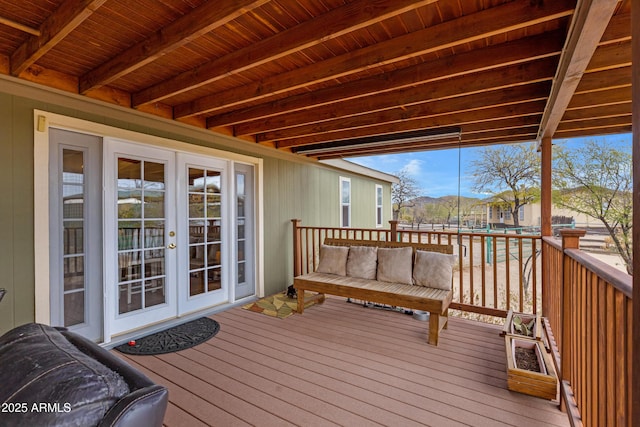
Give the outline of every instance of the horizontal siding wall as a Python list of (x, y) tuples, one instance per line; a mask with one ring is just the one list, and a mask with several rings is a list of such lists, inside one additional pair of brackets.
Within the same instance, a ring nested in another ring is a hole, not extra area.
[[(385, 224), (390, 216), (390, 185), (314, 163), (283, 159), (258, 145), (240, 144), (235, 141), (196, 129), (181, 126), (165, 121), (85, 100), (79, 97), (40, 89), (18, 83), (0, 81), (3, 85), (0, 91), (0, 244), (0, 288), (6, 288), (8, 293), (0, 304), (0, 335), (18, 325), (33, 321), (35, 317), (33, 223), (34, 213), (33, 190), (33, 110), (38, 109), (137, 132), (262, 158), (264, 162), (265, 293), (269, 294), (284, 290), (292, 281), (292, 253), (291, 218), (301, 218), (306, 225), (339, 225), (339, 176), (348, 176), (352, 179), (353, 215), (353, 227), (375, 227), (375, 183), (383, 185), (385, 197)], [(362, 203), (362, 207), (355, 205), (356, 200)]]
[(315, 166), (304, 165), (279, 159), (264, 159), (265, 229), (265, 241), (273, 250), (265, 250), (265, 257), (265, 294), (271, 294), (283, 290), (293, 282), (292, 229), (291, 218), (302, 219), (302, 225), (340, 227), (340, 177), (351, 178), (352, 209), (352, 227), (363, 228), (375, 228), (375, 190), (376, 184), (383, 186), (383, 225), (388, 228), (388, 222), (391, 217), (390, 184), (346, 172)]

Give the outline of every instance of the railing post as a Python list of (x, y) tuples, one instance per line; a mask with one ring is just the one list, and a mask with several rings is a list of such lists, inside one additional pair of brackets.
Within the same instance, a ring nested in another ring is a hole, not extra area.
[(301, 238), (300, 231), (301, 219), (292, 219), (293, 231), (293, 258), (294, 278), (302, 274), (302, 257)]
[(394, 242), (398, 240), (398, 233), (397, 229), (398, 221), (396, 220), (391, 220), (389, 221), (390, 225), (390, 241)]
[[(561, 285), (561, 319), (560, 323), (562, 329), (560, 338), (561, 342), (560, 356), (561, 360), (561, 382), (570, 382), (570, 376), (572, 364), (571, 341), (573, 337), (571, 333), (571, 316), (573, 308), (571, 282), (570, 259), (565, 251), (568, 249), (579, 249), (580, 238), (586, 234), (586, 230), (574, 229), (559, 229), (562, 240), (563, 259), (562, 264), (562, 275), (563, 279)], [(560, 402), (560, 406), (563, 411), (566, 411), (566, 396), (561, 396)], [(561, 393), (564, 388), (561, 383)]]

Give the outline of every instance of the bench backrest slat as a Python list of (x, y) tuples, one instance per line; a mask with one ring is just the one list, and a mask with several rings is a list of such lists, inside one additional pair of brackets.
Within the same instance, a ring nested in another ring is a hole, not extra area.
[(443, 253), (446, 254), (453, 254), (453, 245), (430, 244), (407, 242), (374, 241), (370, 240), (334, 239), (336, 238), (325, 238), (324, 243), (325, 245), (338, 246), (374, 246), (382, 248), (413, 247), (414, 253), (417, 250)]

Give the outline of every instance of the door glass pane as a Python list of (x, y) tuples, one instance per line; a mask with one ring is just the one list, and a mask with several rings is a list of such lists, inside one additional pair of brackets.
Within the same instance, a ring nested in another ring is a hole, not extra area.
[(118, 189), (118, 218), (124, 219), (127, 218), (141, 218), (142, 212), (142, 191), (138, 190)]
[(166, 211), (165, 178), (165, 165), (161, 163), (125, 158), (118, 158), (118, 255), (119, 281), (118, 312), (121, 314), (165, 303), (165, 283), (166, 277), (165, 254), (165, 215)]
[(151, 190), (164, 190), (165, 186), (164, 185), (165, 177), (164, 179), (165, 171), (164, 164), (160, 163), (148, 162), (144, 162), (144, 188)]
[(138, 249), (142, 247), (142, 221), (128, 221), (120, 220), (118, 223), (118, 250)]
[(164, 278), (160, 277), (151, 280), (145, 281), (145, 302), (147, 307), (158, 305), (164, 303), (165, 297), (165, 287)]
[(206, 168), (188, 168), (188, 184), (189, 258), (189, 295), (194, 296), (206, 293), (221, 288), (222, 264), (222, 246), (221, 242), (223, 217), (222, 212), (222, 176), (220, 171)]
[(220, 218), (221, 214), (221, 198), (220, 194), (211, 194), (206, 196), (207, 204), (207, 218)]
[(235, 296), (237, 300), (255, 293), (255, 286), (253, 273), (252, 254), (253, 237), (252, 230), (253, 219), (252, 216), (252, 200), (253, 176), (252, 167), (245, 165), (236, 165), (235, 182), (235, 190), (236, 216), (235, 220), (236, 228), (235, 257), (236, 271), (236, 285)]
[(147, 218), (164, 218), (164, 192), (160, 191), (146, 190), (144, 198), (145, 216)]
[(342, 184), (342, 199), (341, 199), (343, 204), (349, 204), (350, 202), (350, 182), (343, 179)]
[(64, 304), (65, 308), (64, 315), (64, 319), (65, 327), (84, 323), (85, 321), (84, 317), (85, 305), (85, 293), (83, 289), (81, 290), (64, 294)]
[(195, 168), (188, 168), (188, 191), (191, 193), (200, 193), (204, 192), (204, 170)]
[(62, 149), (62, 197), (63, 255), (62, 259), (63, 267), (63, 273), (64, 327), (85, 323), (85, 288), (86, 284), (85, 267), (84, 240), (86, 223), (85, 218), (85, 196), (86, 192), (84, 170), (85, 154), (83, 150)]

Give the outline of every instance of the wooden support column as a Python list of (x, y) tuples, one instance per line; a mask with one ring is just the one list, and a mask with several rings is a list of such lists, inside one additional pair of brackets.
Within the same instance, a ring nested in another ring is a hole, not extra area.
[[(549, 137), (543, 137), (539, 145), (539, 149), (541, 156), (541, 236), (550, 236), (553, 234), (551, 217), (552, 199), (552, 139)], [(542, 264), (542, 302), (547, 301), (546, 296), (547, 291), (551, 285), (551, 271), (548, 265)], [(543, 244), (542, 247), (542, 259), (548, 259), (546, 252), (550, 248)], [(546, 316), (544, 304), (543, 304), (541, 315)]]
[(574, 229), (561, 229), (560, 232), (562, 239), (563, 261), (562, 266), (563, 270), (562, 274), (561, 313), (560, 311), (561, 319), (560, 323), (562, 328), (561, 343), (561, 360), (560, 369), (561, 393), (560, 406), (563, 411), (567, 409), (566, 402), (567, 404), (566, 388), (562, 387), (562, 382), (570, 383), (570, 373), (572, 369), (573, 359), (572, 361), (571, 342), (572, 336), (569, 332), (571, 331), (571, 314), (573, 309), (572, 294), (572, 289), (567, 285), (571, 283), (570, 272), (570, 258), (566, 255), (565, 250), (570, 249), (579, 249), (580, 238), (586, 234), (586, 230)]
[(632, 64), (632, 109), (633, 183), (633, 223), (637, 226), (633, 227), (633, 266), (635, 273), (633, 277), (633, 335), (631, 353), (631, 359), (633, 376), (632, 381), (630, 417), (628, 425), (640, 425), (640, 327), (636, 327), (640, 324), (640, 59), (640, 1), (631, 1)]
[(552, 213), (552, 140), (550, 137), (543, 137), (540, 145), (541, 157), (541, 232), (542, 236), (552, 236), (552, 225), (551, 221)]
[(398, 237), (397, 229), (398, 221), (396, 220), (391, 220), (389, 221), (390, 225), (390, 241), (396, 242), (398, 239), (397, 235)]
[(301, 237), (299, 228), (301, 224), (301, 219), (292, 219), (293, 233), (293, 258), (294, 278), (302, 274)]

